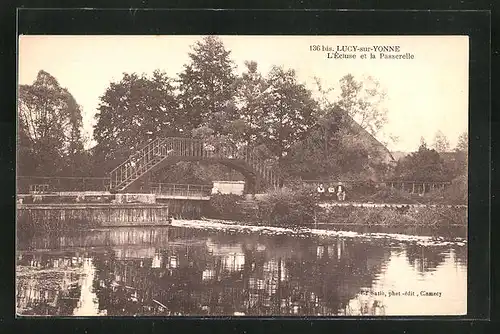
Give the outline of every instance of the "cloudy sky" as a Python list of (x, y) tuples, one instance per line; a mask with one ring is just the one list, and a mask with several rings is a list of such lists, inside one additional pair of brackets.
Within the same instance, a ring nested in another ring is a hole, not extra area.
[[(333, 87), (338, 93), (338, 80), (349, 72), (357, 78), (371, 76), (378, 80), (387, 93), (385, 105), (388, 111), (388, 122), (379, 136), (381, 140), (387, 141), (389, 135), (399, 137), (398, 142), (389, 144), (390, 150), (413, 151), (418, 147), (421, 135), (431, 144), (436, 130), (440, 130), (449, 138), (452, 149), (456, 144), (458, 135), (468, 129), (468, 38), (464, 36), (383, 36), (220, 36), (240, 72), (245, 60), (253, 60), (257, 62), (261, 71), (266, 74), (273, 64), (296, 69), (299, 80), (310, 87), (314, 87), (314, 77), (320, 78), (324, 86)], [(99, 99), (111, 82), (120, 80), (124, 72), (131, 72), (151, 74), (156, 68), (165, 71), (174, 78), (188, 61), (189, 48), (202, 36), (21, 36), (19, 42), (19, 84), (32, 84), (39, 70), (44, 70), (55, 76), (61, 85), (69, 90), (82, 107), (85, 133), (90, 136)], [(412, 53), (415, 59), (379, 59), (379, 52), (372, 51), (377, 59), (360, 59), (361, 52), (356, 52), (358, 59), (329, 59), (326, 51), (311, 51), (311, 45), (337, 46), (348, 45), (366, 47), (389, 45), (400, 46), (400, 54)]]

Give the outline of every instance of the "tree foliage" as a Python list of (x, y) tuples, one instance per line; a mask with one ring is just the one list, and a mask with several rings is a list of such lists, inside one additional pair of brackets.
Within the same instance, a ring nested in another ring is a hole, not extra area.
[(349, 73), (340, 80), (340, 92), (336, 100), (332, 98), (336, 93), (333, 87), (325, 87), (319, 78), (315, 78), (316, 90), (316, 97), (319, 107), (316, 117), (315, 125), (307, 136), (307, 140), (294, 147), (291, 159), (289, 174), (313, 179), (322, 178), (342, 178), (369, 179), (387, 174), (391, 167), (386, 164), (387, 152), (372, 135), (378, 132), (385, 124), (387, 120), (386, 116), (387, 110), (382, 107), (385, 97), (385, 93), (378, 82), (371, 77), (358, 81)]
[(438, 152), (447, 152), (450, 150), (450, 146), (448, 138), (444, 135), (442, 131), (438, 130), (435, 135), (434, 137), (433, 148)]
[(395, 171), (396, 178), (409, 181), (450, 181), (452, 177), (451, 173), (446, 167), (445, 163), (436, 150), (427, 148), (425, 143), (419, 147), (418, 151), (411, 154), (398, 161)]
[(298, 82), (295, 71), (291, 69), (285, 70), (280, 67), (273, 67), (267, 78), (268, 87), (263, 95), (263, 106), (264, 114), (262, 120), (262, 125), (259, 134), (261, 142), (281, 161), (291, 150), (294, 144), (306, 138), (310, 128), (314, 125), (317, 108), (317, 102), (312, 98), (311, 93), (303, 84)]
[(265, 94), (269, 86), (266, 80), (258, 70), (258, 64), (252, 60), (245, 62), (246, 69), (238, 79), (238, 89), (236, 95), (236, 103), (238, 107), (238, 112), (239, 118), (233, 121), (231, 125), (230, 130), (235, 140), (240, 142), (244, 145), (252, 147), (260, 142), (259, 134), (262, 128), (262, 122), (265, 115)]
[(216, 134), (223, 134), (226, 122), (234, 120), (236, 112), (234, 105), (234, 98), (236, 90), (236, 76), (234, 72), (234, 65), (230, 58), (230, 51), (226, 50), (221, 40), (214, 36), (207, 36), (193, 46), (193, 51), (189, 53), (190, 62), (184, 66), (184, 71), (179, 74), (179, 99), (186, 127), (192, 130), (201, 126), (207, 126), (213, 129)]
[(130, 74), (124, 73), (120, 82), (112, 82), (100, 99), (100, 102), (96, 116), (97, 122), (94, 128), (94, 138), (97, 142), (95, 154), (100, 161), (112, 160), (116, 159), (122, 160), (148, 142), (162, 136), (178, 136), (182, 131), (178, 106), (171, 79), (163, 72), (155, 71), (151, 77), (144, 75)]
[(339, 98), (334, 104), (349, 113), (348, 114), (366, 130), (374, 136), (380, 131), (387, 121), (387, 110), (383, 106), (386, 97), (386, 93), (381, 87), (379, 82), (372, 77), (368, 77), (361, 80), (356, 80), (353, 75), (348, 74), (340, 79), (340, 94)]
[[(279, 171), (289, 176), (310, 178), (349, 175), (364, 177), (374, 166), (375, 156), (380, 153), (366, 138), (352, 131), (352, 119), (356, 120), (362, 128), (373, 134), (378, 132), (386, 121), (386, 110), (382, 107), (385, 93), (378, 82), (372, 78), (357, 80), (350, 74), (341, 78), (339, 99), (333, 102), (327, 97), (331, 90), (324, 90), (318, 83), (322, 96), (318, 99), (313, 98), (311, 91), (298, 81), (295, 71), (276, 66), (272, 67), (269, 73), (261, 74), (255, 61), (247, 61), (241, 74), (237, 76), (230, 52), (218, 37), (208, 36), (193, 44), (188, 60), (175, 83), (165, 73), (157, 71), (150, 77), (125, 73), (120, 82), (112, 83), (101, 98), (94, 135), (98, 144), (94, 151), (99, 169), (108, 171), (113, 165), (126, 159), (128, 155), (152, 139), (162, 136), (190, 136), (201, 139), (208, 145), (218, 146), (222, 145), (237, 152), (251, 146), (257, 156), (279, 166)], [(220, 174), (198, 162), (175, 165), (167, 174), (174, 175), (183, 175), (182, 179), (202, 182), (206, 178), (219, 178)], [(163, 180), (172, 178), (163, 173), (159, 178)]]
[(383, 162), (381, 146), (376, 144), (371, 140), (366, 140), (369, 134), (363, 135), (363, 129), (353, 126), (352, 119), (340, 108), (336, 107), (323, 115), (319, 116), (318, 120), (307, 136), (306, 140), (300, 142), (295, 146), (287, 160), (288, 174), (291, 178), (314, 179), (329, 179), (336, 178), (341, 179), (362, 178), (369, 179), (385, 173), (387, 168)]
[(295, 144), (290, 154), (286, 157), (287, 167), (286, 171), (288, 176), (292, 179), (298, 178), (305, 179), (312, 179), (334, 177), (340, 174), (341, 167), (339, 163), (338, 154), (340, 144), (337, 135), (339, 130), (340, 120), (340, 114), (332, 112), (318, 119), (318, 124), (310, 130), (306, 139)]
[(467, 152), (468, 150), (468, 133), (466, 132), (464, 132), (459, 135), (457, 145), (455, 150), (458, 151), (463, 152)]
[(450, 169), (451, 169), (455, 177), (467, 180), (468, 162), (468, 132), (464, 132), (459, 135), (457, 145), (454, 153), (453, 151), (454, 158), (450, 165)]
[(80, 171), (84, 164), (85, 155), (83, 151), (83, 141), (81, 133), (82, 123), (81, 108), (68, 90), (60, 86), (56, 78), (41, 69), (32, 85), (20, 85), (19, 91), (18, 143), (19, 147), (18, 163), (19, 173), (26, 175), (57, 175), (66, 174), (76, 171)]

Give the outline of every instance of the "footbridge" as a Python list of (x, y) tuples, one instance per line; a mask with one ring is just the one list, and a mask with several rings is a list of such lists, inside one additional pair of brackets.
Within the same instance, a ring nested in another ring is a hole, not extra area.
[(171, 137), (155, 139), (110, 172), (110, 179), (109, 186), (111, 192), (128, 192), (142, 184), (149, 188), (148, 179), (151, 174), (180, 161), (204, 161), (222, 164), (240, 172), (246, 178), (246, 193), (254, 193), (261, 188), (275, 186), (280, 183), (274, 168), (256, 155), (251, 148), (237, 149), (229, 145), (223, 144), (211, 145), (199, 139)]

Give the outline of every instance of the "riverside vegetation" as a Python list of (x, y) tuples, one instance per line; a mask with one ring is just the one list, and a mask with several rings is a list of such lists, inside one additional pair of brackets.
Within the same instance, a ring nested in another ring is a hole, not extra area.
[[(207, 213), (209, 218), (246, 221), (252, 223), (286, 227), (303, 226), (311, 226), (318, 224), (373, 226), (385, 226), (389, 227), (410, 226), (440, 227), (447, 226), (466, 226), (467, 222), (466, 192), (467, 186), (464, 180), (453, 184), (444, 191), (437, 191), (421, 196), (405, 193), (399, 190), (386, 187), (374, 187), (368, 183), (359, 185), (350, 189), (351, 200), (358, 202), (371, 203), (401, 204), (397, 206), (360, 207), (351, 205), (322, 207), (318, 204), (319, 197), (313, 187), (291, 187), (272, 191), (266, 194), (261, 198), (249, 201), (254, 203), (252, 210), (248, 209), (248, 201), (244, 196), (230, 195), (213, 195)], [(412, 204), (425, 204), (425, 206), (412, 206)]]

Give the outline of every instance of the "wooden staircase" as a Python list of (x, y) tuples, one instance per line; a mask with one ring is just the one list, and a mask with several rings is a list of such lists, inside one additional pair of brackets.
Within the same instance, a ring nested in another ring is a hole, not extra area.
[(255, 155), (252, 149), (236, 150), (227, 145), (219, 145), (215, 147), (207, 144), (198, 139), (186, 138), (169, 137), (154, 140), (134, 154), (121, 164), (110, 172), (110, 190), (116, 192), (122, 192), (126, 190), (133, 184), (140, 179), (158, 168), (168, 159), (177, 160), (211, 160), (226, 163), (230, 163), (234, 166), (244, 170), (249, 174), (254, 175), (255, 179), (266, 184), (266, 185), (275, 187), (279, 184), (279, 180), (273, 168)]

